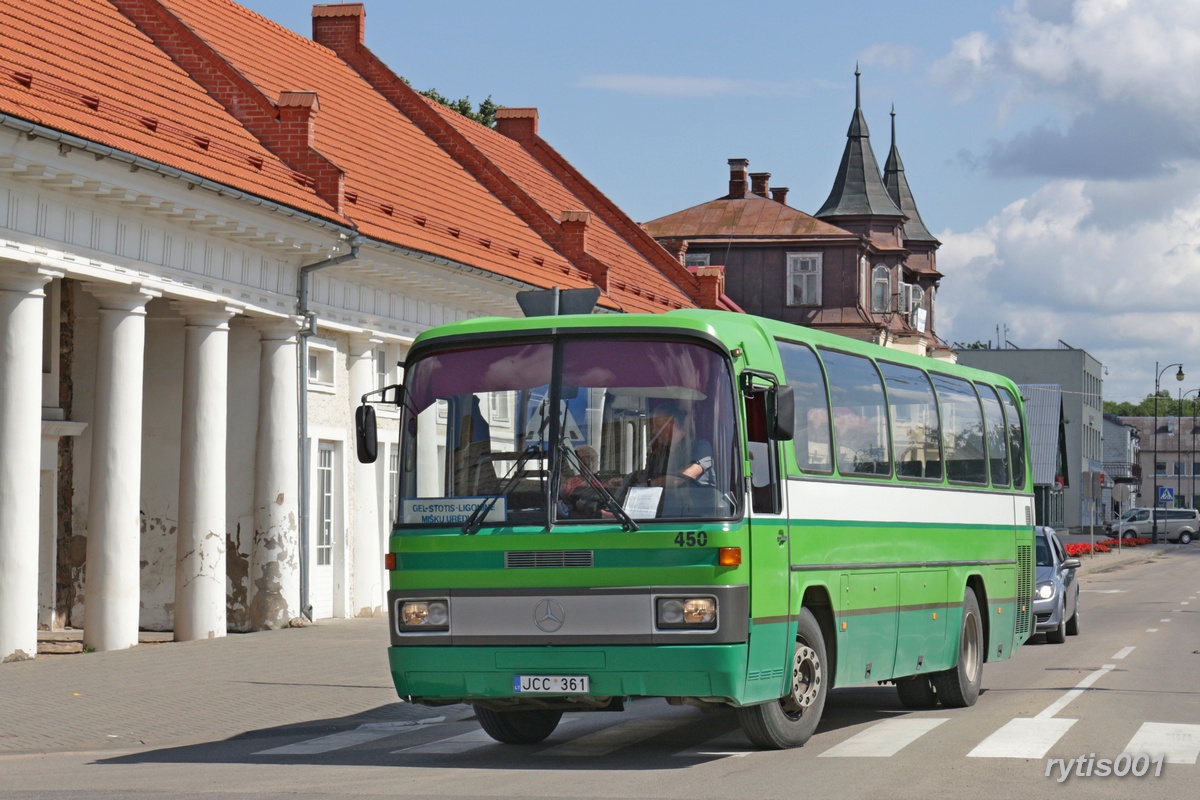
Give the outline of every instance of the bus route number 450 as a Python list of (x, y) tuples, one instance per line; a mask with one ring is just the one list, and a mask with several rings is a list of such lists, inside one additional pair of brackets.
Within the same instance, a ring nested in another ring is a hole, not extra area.
[(522, 694), (586, 694), (589, 690), (589, 676), (528, 676), (516, 675), (513, 681), (514, 692)]

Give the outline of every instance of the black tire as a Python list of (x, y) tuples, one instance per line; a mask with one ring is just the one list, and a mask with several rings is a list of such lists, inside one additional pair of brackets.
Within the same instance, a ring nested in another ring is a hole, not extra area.
[(534, 744), (543, 741), (554, 731), (562, 715), (562, 711), (538, 709), (532, 710), (519, 709), (500, 711), (496, 711), (477, 705), (474, 707), (476, 716), (483, 730), (496, 741), (508, 744)]
[(1180, 535), (1178, 541), (1181, 544), (1189, 544), (1192, 540), (1192, 534), (1186, 531), (1182, 531)]
[(929, 675), (919, 675), (896, 679), (896, 685), (900, 701), (907, 708), (916, 710), (933, 708), (937, 703), (937, 696)]
[(1074, 612), (1066, 624), (1066, 634), (1070, 636), (1077, 636), (1080, 632), (1080, 622), (1079, 618), (1080, 614), (1078, 606), (1078, 598), (1076, 598), (1076, 604)]
[(931, 681), (938, 698), (943, 705), (950, 708), (970, 707), (975, 703), (980, 691), (985, 650), (982, 621), (978, 601), (972, 589), (967, 589), (963, 603), (958, 659), (955, 667), (931, 674)]
[(1047, 643), (1054, 644), (1063, 644), (1066, 640), (1066, 623), (1063, 617), (1065, 614), (1065, 608), (1060, 607), (1059, 614), (1059, 624), (1055, 629), (1047, 631), (1045, 635)]
[(793, 659), (789, 694), (778, 700), (737, 709), (739, 723), (752, 743), (764, 749), (785, 749), (803, 746), (816, 730), (821, 718), (828, 691), (826, 647), (819, 624), (809, 609), (802, 609), (799, 621)]

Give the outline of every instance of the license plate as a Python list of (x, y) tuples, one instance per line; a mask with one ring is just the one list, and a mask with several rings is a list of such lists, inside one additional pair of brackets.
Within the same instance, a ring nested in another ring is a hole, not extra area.
[(587, 694), (589, 690), (589, 676), (543, 676), (515, 675), (513, 681), (513, 687), (514, 693), (523, 694)]

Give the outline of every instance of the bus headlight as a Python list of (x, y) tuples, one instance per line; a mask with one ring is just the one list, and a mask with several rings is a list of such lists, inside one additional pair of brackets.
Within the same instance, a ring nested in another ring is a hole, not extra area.
[(444, 599), (430, 599), (428, 600), (406, 600), (399, 603), (397, 628), (401, 631), (428, 632), (447, 631), (449, 627), (449, 614), (448, 601)]
[(1043, 582), (1038, 584), (1036, 597), (1040, 600), (1051, 600), (1055, 595), (1055, 587), (1053, 582)]
[(661, 629), (716, 629), (717, 605), (715, 597), (662, 597), (657, 599), (657, 626)]

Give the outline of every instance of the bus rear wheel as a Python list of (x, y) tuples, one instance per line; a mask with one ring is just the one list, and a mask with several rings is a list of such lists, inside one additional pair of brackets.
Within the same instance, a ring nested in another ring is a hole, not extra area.
[(933, 687), (942, 705), (952, 708), (970, 707), (975, 703), (980, 692), (984, 652), (983, 628), (979, 605), (973, 590), (967, 589), (963, 603), (958, 659), (955, 667), (931, 675)]
[(497, 711), (477, 705), (474, 708), (476, 716), (483, 730), (494, 739), (505, 744), (535, 744), (544, 740), (555, 730), (563, 712), (543, 709), (527, 710), (520, 709)]
[(911, 709), (930, 709), (937, 705), (938, 699), (929, 675), (918, 675), (898, 679), (895, 681), (900, 701), (904, 707)]
[(825, 644), (820, 627), (812, 613), (807, 609), (802, 609), (798, 623), (797, 638), (794, 649), (789, 693), (778, 700), (737, 709), (739, 721), (748, 738), (757, 746), (766, 749), (784, 749), (802, 746), (814, 733), (820, 721), (827, 694), (828, 686), (825, 673), (827, 661)]

